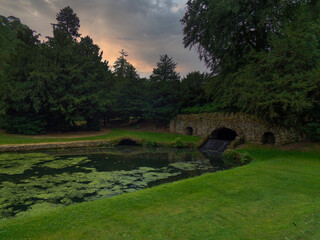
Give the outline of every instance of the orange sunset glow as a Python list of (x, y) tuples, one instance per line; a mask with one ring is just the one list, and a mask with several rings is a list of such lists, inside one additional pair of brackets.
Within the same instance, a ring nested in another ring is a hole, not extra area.
[(52, 29), (50, 24), (55, 22), (56, 15), (59, 10), (67, 6), (71, 6), (74, 10), (80, 20), (80, 33), (84, 36), (89, 35), (100, 48), (103, 53), (103, 58), (108, 61), (111, 67), (119, 55), (119, 51), (123, 49), (129, 54), (128, 61), (134, 65), (141, 77), (149, 77), (158, 60), (160, 55), (167, 54), (177, 63), (177, 70), (183, 76), (192, 71), (207, 71), (203, 63), (199, 60), (198, 55), (194, 50), (184, 49), (183, 43), (182, 24), (179, 22), (185, 11), (186, 0), (155, 1), (145, 0), (106, 1), (98, 0), (89, 1), (81, 0), (47, 0), (43, 1), (29, 0), (20, 1), (18, 0), (0, 0), (0, 15), (7, 16), (14, 16), (20, 18), (21, 22), (27, 25), (41, 35), (41, 39), (44, 41), (46, 36), (52, 36)]

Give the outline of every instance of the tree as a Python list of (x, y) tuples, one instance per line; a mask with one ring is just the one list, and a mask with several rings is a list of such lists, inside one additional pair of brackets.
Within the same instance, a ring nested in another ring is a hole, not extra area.
[(114, 93), (114, 116), (121, 117), (119, 118), (127, 119), (130, 117), (142, 117), (145, 108), (147, 104), (145, 100), (146, 90), (146, 83), (145, 79), (141, 79), (138, 74), (134, 66), (125, 59), (129, 55), (122, 49), (120, 52), (120, 56), (114, 64), (114, 76), (116, 81), (115, 85), (116, 87)]
[(207, 97), (205, 91), (205, 86), (209, 77), (208, 74), (197, 72), (192, 72), (188, 73), (186, 77), (182, 79), (181, 84), (184, 94), (184, 100), (183, 107), (192, 107), (198, 105), (203, 105), (208, 102)]
[(40, 47), (38, 37), (38, 35), (34, 35), (34, 31), (28, 28), (22, 28), (17, 31), (17, 38), (19, 41), (15, 48), (15, 51), (11, 52), (4, 74), (4, 81), (1, 82), (1, 86), (2, 92), (0, 101), (2, 109), (1, 113), (4, 119), (4, 128), (10, 132), (26, 134), (37, 134), (42, 132), (46, 129), (45, 112), (46, 105), (45, 102), (44, 94), (46, 86), (42, 84), (42, 79), (39, 79), (33, 76), (32, 72), (39, 67), (40, 59)]
[(88, 35), (84, 38), (81, 38), (80, 42), (77, 46), (77, 67), (78, 69), (75, 73), (77, 82), (73, 85), (72, 92), (75, 104), (74, 105), (77, 115), (85, 119), (87, 129), (94, 130), (100, 130), (100, 122), (103, 116), (104, 112), (110, 110), (111, 106), (111, 90), (113, 78), (107, 62), (102, 60), (102, 53), (97, 45), (93, 43), (93, 41)]
[(195, 47), (199, 53), (200, 59), (203, 59), (207, 66), (216, 73), (235, 71), (245, 63), (243, 57), (253, 49), (258, 51), (263, 50), (267, 50), (270, 46), (268, 37), (272, 33), (277, 32), (281, 21), (282, 14), (281, 10), (285, 2), (281, 0), (272, 0), (268, 1), (264, 0), (232, 0), (228, 1), (222, 0), (189, 0), (187, 3), (187, 10), (185, 16), (180, 20), (184, 27), (184, 43), (185, 47)]
[(56, 24), (52, 24), (55, 30), (56, 28), (64, 31), (65, 32), (74, 39), (75, 39), (81, 36), (80, 35), (78, 32), (80, 27), (80, 21), (76, 14), (74, 13), (72, 8), (68, 6), (64, 8), (60, 10), (61, 11), (57, 14), (56, 19), (58, 23)]
[(183, 99), (182, 94), (181, 87), (180, 78), (179, 74), (175, 71), (177, 64), (170, 58), (166, 55), (161, 55), (158, 63), (157, 61), (157, 68), (153, 68), (153, 73), (150, 77), (149, 99), (150, 105), (148, 110), (146, 113), (146, 118), (151, 119), (157, 122), (164, 123), (168, 123), (179, 111), (181, 107)]
[(129, 64), (126, 59), (126, 58), (128, 55), (128, 53), (123, 49), (118, 53), (120, 53), (120, 57), (118, 58), (114, 64), (114, 73), (115, 77), (119, 80), (125, 79), (126, 69), (129, 65)]
[[(36, 134), (48, 130), (64, 131), (74, 129), (76, 120), (86, 120), (86, 129), (99, 129), (102, 116), (111, 109), (111, 91), (113, 83), (112, 75), (107, 62), (102, 60), (102, 53), (97, 45), (88, 36), (76, 41), (76, 37), (81, 35), (77, 33), (79, 20), (69, 7), (60, 11), (57, 16), (58, 24), (54, 24), (53, 37), (48, 37), (48, 41), (41, 44), (33, 31), (26, 27), (21, 28), (17, 33), (18, 42), (10, 53), (4, 72), (5, 76), (0, 78), (1, 94), (0, 98), (1, 114), (5, 120), (5, 128), (9, 131), (27, 134)], [(69, 18), (76, 20), (70, 23)], [(75, 27), (71, 25), (76, 22)], [(17, 22), (12, 20), (11, 23)]]
[(316, 119), (319, 112), (319, 52), (320, 48), (319, 23), (319, 6), (318, 1), (296, 0), (283, 1), (279, 0), (266, 1), (262, 0), (232, 0), (228, 1), (216, 0), (188, 0), (186, 16), (180, 21), (184, 24), (184, 43), (186, 47), (197, 47), (200, 56), (213, 71), (213, 76), (206, 86), (206, 90), (215, 104), (232, 111), (239, 111), (249, 113), (263, 118), (271, 122), (288, 126), (302, 126), (307, 119)]
[(159, 62), (157, 62), (157, 68), (154, 68), (153, 70), (153, 74), (151, 75), (151, 79), (154, 81), (158, 81), (158, 82), (162, 81), (169, 82), (176, 82), (180, 80), (180, 76), (179, 75), (175, 70), (177, 66), (177, 63), (176, 63), (170, 58), (165, 54), (166, 55), (161, 55), (160, 58)]
[(274, 34), (270, 40), (270, 51), (252, 51), (246, 58), (247, 64), (234, 73), (227, 75), (224, 80), (226, 88), (219, 96), (215, 99), (226, 107), (232, 107), (243, 112), (253, 114), (274, 123), (289, 126), (302, 126), (308, 119), (315, 121), (320, 118), (320, 76), (320, 34), (320, 26), (319, 17), (313, 14), (313, 10), (307, 4), (300, 4), (295, 10), (291, 12), (294, 22), (290, 19), (283, 23), (280, 36)]

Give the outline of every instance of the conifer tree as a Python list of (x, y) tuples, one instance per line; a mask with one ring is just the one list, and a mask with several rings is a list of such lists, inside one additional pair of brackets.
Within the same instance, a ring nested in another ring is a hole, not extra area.
[(178, 113), (181, 107), (183, 101), (181, 88), (180, 77), (176, 70), (177, 64), (167, 55), (161, 55), (158, 63), (157, 61), (157, 68), (154, 68), (151, 76), (150, 77), (150, 88), (149, 97), (150, 107), (146, 114), (147, 118), (153, 119), (158, 122), (167, 123)]
[(76, 14), (74, 13), (72, 8), (68, 6), (60, 10), (56, 17), (57, 23), (58, 24), (52, 24), (54, 28), (55, 29), (59, 29), (65, 32), (74, 39), (80, 37), (79, 31), (80, 25), (80, 21)]

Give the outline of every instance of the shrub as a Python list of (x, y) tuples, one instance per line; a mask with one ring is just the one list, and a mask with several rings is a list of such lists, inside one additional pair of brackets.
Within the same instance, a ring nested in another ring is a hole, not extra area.
[(250, 153), (245, 152), (243, 153), (241, 153), (241, 159), (240, 160), (241, 164), (246, 164), (252, 161), (252, 157), (248, 154)]
[(45, 133), (46, 123), (43, 119), (43, 118), (35, 116), (15, 116), (13, 117), (7, 117), (3, 123), (5, 130), (10, 133), (24, 134), (27, 135), (35, 135)]
[(225, 164), (226, 165), (231, 166), (235, 165), (239, 165), (237, 164), (239, 163), (241, 158), (240, 153), (232, 150), (226, 150), (222, 155), (222, 159)]
[(223, 153), (222, 158), (223, 162), (228, 166), (234, 166), (243, 165), (249, 163), (252, 159), (252, 157), (247, 153), (246, 152), (242, 153), (232, 150), (227, 150)]
[(318, 122), (311, 122), (313, 123), (309, 123), (302, 127), (302, 129), (308, 138), (313, 141), (320, 141), (320, 123)]

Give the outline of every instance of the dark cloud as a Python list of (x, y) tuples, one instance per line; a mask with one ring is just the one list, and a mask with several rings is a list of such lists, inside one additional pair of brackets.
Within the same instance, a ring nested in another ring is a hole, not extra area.
[(56, 15), (59, 10), (69, 5), (74, 9), (80, 19), (80, 32), (92, 37), (105, 53), (104, 56), (112, 63), (119, 56), (118, 51), (124, 48), (129, 54), (129, 61), (132, 61), (139, 71), (145, 75), (150, 73), (158, 60), (160, 55), (167, 54), (171, 57), (178, 63), (179, 69), (183, 75), (187, 72), (195, 70), (205, 71), (205, 69), (200, 62), (196, 53), (183, 48), (182, 37), (182, 27), (179, 21), (184, 13), (184, 5), (187, 0), (75, 0), (0, 0), (0, 15), (8, 16), (13, 15), (21, 19), (21, 21), (45, 36), (51, 35), (51, 27), (50, 23), (55, 22)]

